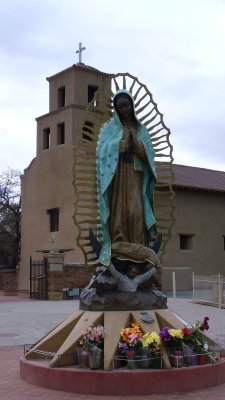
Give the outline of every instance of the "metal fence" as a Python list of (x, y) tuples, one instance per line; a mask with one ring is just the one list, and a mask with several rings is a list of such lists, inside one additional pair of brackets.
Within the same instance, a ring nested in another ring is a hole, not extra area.
[(35, 261), (30, 257), (30, 299), (48, 300), (48, 266), (47, 259)]
[(210, 304), (216, 306), (220, 308), (225, 308), (225, 280), (224, 276), (220, 274), (208, 276), (201, 276), (193, 274), (193, 301), (197, 303), (204, 304)]

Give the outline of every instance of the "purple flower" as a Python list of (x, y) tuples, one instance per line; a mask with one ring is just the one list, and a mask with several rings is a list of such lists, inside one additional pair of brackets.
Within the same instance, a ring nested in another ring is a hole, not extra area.
[(164, 327), (159, 333), (159, 335), (162, 341), (165, 342), (169, 342), (172, 338), (168, 331), (168, 330), (172, 328), (167, 327)]
[(128, 350), (128, 346), (127, 343), (125, 343), (119, 342), (119, 344), (118, 348), (120, 353), (124, 353)]

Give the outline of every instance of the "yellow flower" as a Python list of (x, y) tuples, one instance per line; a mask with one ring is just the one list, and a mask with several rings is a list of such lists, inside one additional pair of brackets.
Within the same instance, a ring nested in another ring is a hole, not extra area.
[(161, 343), (160, 338), (157, 332), (153, 332), (149, 333), (149, 332), (144, 335), (143, 336), (142, 340), (143, 344), (143, 347), (148, 347), (150, 346), (155, 347), (159, 347)]
[(158, 346), (159, 346), (161, 342), (160, 339), (159, 335), (155, 332), (153, 332), (152, 331), (151, 336), (156, 344)]
[(183, 335), (184, 337), (182, 330), (178, 329), (169, 329), (168, 332), (172, 337), (179, 339), (183, 339)]

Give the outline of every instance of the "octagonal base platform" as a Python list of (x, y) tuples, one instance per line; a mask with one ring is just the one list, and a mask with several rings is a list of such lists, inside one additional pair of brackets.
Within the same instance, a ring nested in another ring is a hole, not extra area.
[(158, 394), (164, 394), (178, 392), (183, 392), (197, 390), (218, 385), (225, 382), (225, 360), (217, 364), (191, 367), (177, 368), (162, 370), (153, 370), (149, 371), (143, 370), (117, 370), (107, 371), (83, 369), (79, 369), (75, 366), (71, 367), (50, 368), (26, 359), (22, 357), (20, 361), (20, 377), (29, 383), (50, 389), (81, 394), (97, 395), (128, 396)]
[[(143, 317), (143, 312), (135, 311), (79, 311), (72, 314), (64, 321), (47, 334), (38, 342), (29, 348), (25, 355), (20, 361), (20, 372), (21, 378), (32, 384), (51, 389), (81, 394), (104, 395), (118, 395), (122, 396), (160, 394), (196, 390), (218, 385), (225, 382), (225, 361), (214, 364), (210, 364), (178, 368), (172, 368), (166, 349), (161, 344), (162, 360), (162, 370), (141, 370), (113, 369), (113, 359), (117, 352), (121, 328), (129, 326), (133, 322), (139, 322), (143, 333), (150, 331), (158, 332), (164, 326), (170, 326), (176, 328), (182, 328), (184, 321), (167, 308), (161, 310), (145, 310), (144, 314), (152, 317), (152, 323), (148, 323)], [(83, 330), (92, 325), (102, 324), (105, 329), (103, 370), (79, 369), (76, 349)], [(204, 335), (209, 344), (213, 344), (213, 340)]]

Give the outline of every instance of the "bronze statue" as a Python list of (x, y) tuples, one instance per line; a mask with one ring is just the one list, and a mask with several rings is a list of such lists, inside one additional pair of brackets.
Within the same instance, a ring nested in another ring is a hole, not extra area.
[(154, 241), (157, 235), (156, 222), (153, 210), (153, 191), (156, 181), (154, 154), (150, 136), (145, 126), (139, 122), (135, 113), (134, 104), (131, 94), (125, 90), (119, 90), (113, 98), (114, 110), (113, 117), (103, 125), (100, 132), (96, 150), (97, 160), (98, 199), (100, 222), (100, 232), (102, 239), (102, 246), (99, 256), (99, 262), (108, 267), (111, 259), (128, 260), (139, 263), (149, 261), (155, 264), (159, 264), (159, 260), (148, 247), (150, 241)]
[[(118, 292), (136, 293), (140, 285), (151, 278), (156, 271), (156, 267), (161, 265), (155, 249), (149, 246), (151, 240), (155, 244), (158, 251), (161, 240), (161, 235), (155, 243), (157, 235), (156, 222), (153, 210), (153, 191), (156, 181), (154, 154), (150, 136), (145, 126), (140, 123), (136, 117), (132, 95), (127, 90), (121, 90), (113, 97), (114, 111), (113, 117), (102, 126), (99, 135), (96, 150), (96, 165), (98, 189), (98, 204), (99, 210), (101, 243), (99, 243), (92, 231), (89, 232), (90, 240), (100, 263), (105, 267), (99, 276), (93, 279), (81, 295), (81, 302), (91, 305), (94, 296), (97, 303), (102, 301), (105, 284), (113, 284), (113, 296), (110, 296), (109, 307), (116, 307), (114, 299), (118, 300)], [(141, 296), (137, 296), (139, 307), (143, 308)], [(106, 297), (110, 295), (107, 293), (103, 300), (106, 307)], [(130, 301), (128, 293), (126, 299)], [(152, 301), (153, 291), (150, 296)], [(165, 298), (163, 297), (164, 305), (165, 307)]]
[[(158, 284), (157, 267), (160, 267), (160, 261), (157, 254), (160, 247), (162, 254), (170, 234), (171, 224), (171, 201), (172, 196), (170, 163), (166, 162), (168, 156), (171, 161), (172, 148), (169, 142), (169, 132), (148, 89), (135, 78), (128, 74), (123, 74), (119, 84), (120, 74), (108, 78), (87, 108), (82, 129), (79, 135), (74, 167), (74, 183), (76, 199), (74, 220), (78, 229), (77, 242), (85, 257), (85, 265), (93, 269), (95, 275), (81, 295), (81, 309), (83, 301), (91, 309), (123, 309), (120, 307), (133, 307), (133, 309), (158, 308), (165, 308), (165, 298), (159, 290), (156, 295), (152, 283)], [(137, 304), (120, 304), (126, 302), (124, 294), (133, 296), (132, 300), (138, 297)], [(88, 230), (90, 242), (86, 241)], [(157, 183), (156, 180), (156, 165), (157, 167)], [(149, 297), (154, 296), (153, 302)]]

